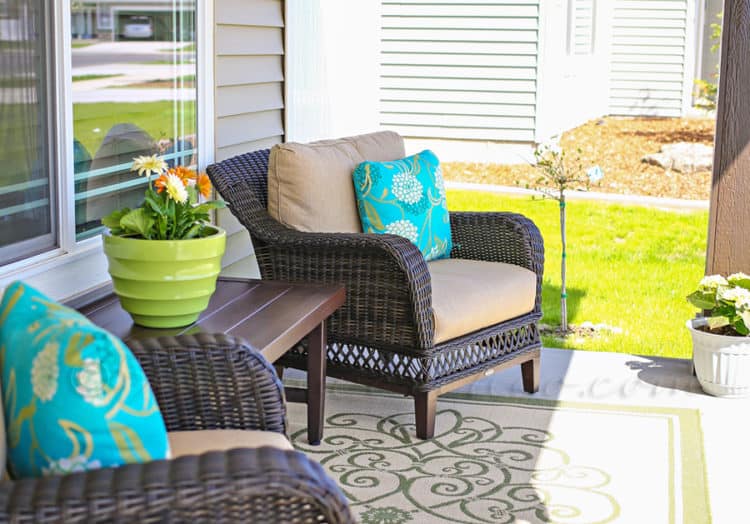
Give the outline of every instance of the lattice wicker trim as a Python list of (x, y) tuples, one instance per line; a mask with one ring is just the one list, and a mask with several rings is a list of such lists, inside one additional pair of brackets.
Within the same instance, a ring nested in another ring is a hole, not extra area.
[[(413, 391), (429, 391), (459, 379), (491, 368), (515, 356), (541, 347), (540, 335), (535, 321), (515, 328), (492, 334), (487, 337), (454, 344), (444, 347), (429, 356), (422, 356), (393, 352), (356, 344), (330, 343), (327, 350), (329, 375), (356, 381), (356, 373), (366, 374), (370, 379), (406, 386)], [(302, 343), (280, 361), (284, 366), (306, 370), (306, 346)]]

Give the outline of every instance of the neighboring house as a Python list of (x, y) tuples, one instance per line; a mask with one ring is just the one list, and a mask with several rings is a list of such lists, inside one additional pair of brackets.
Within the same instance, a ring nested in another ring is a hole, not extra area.
[[(87, 1), (77, 0), (72, 2), (71, 25), (73, 38), (94, 38), (108, 40), (116, 40), (129, 37), (155, 40), (160, 41), (172, 39), (174, 31), (186, 31), (194, 22), (195, 0), (181, 1), (165, 0), (105, 0)], [(146, 17), (152, 31), (139, 34), (128, 32), (128, 25), (139, 21), (133, 17)]]
[(604, 115), (685, 116), (691, 107), (696, 71), (701, 71), (703, 27), (714, 20), (706, 20), (704, 0), (521, 0), (430, 2), (382, 0), (381, 124), (410, 137), (520, 143), (537, 143), (587, 120)]

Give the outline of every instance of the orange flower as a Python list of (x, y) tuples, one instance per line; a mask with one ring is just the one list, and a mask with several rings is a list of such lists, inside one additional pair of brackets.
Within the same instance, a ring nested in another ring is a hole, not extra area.
[(199, 173), (197, 177), (196, 185), (199, 192), (204, 198), (209, 198), (211, 194), (211, 183), (209, 177), (204, 173)]
[(158, 193), (162, 193), (166, 187), (167, 181), (167, 174), (165, 173), (163, 174), (162, 174), (154, 181), (154, 185)]
[(171, 174), (178, 177), (186, 187), (192, 184), (197, 178), (196, 172), (194, 170), (181, 166), (176, 166), (168, 169), (165, 173), (161, 175), (155, 180), (154, 184), (158, 193), (161, 193), (166, 188), (167, 180), (168, 180), (167, 176)]
[(196, 180), (197, 175), (195, 171), (191, 169), (187, 168), (183, 166), (176, 166), (169, 169), (167, 173), (175, 175), (180, 178), (184, 185), (188, 185), (189, 180)]

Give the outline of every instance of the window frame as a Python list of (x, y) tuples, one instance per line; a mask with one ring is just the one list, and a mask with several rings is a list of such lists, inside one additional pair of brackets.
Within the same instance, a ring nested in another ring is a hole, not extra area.
[[(54, 177), (56, 194), (50, 196), (55, 200), (53, 225), (56, 229), (58, 245), (40, 254), (0, 266), (0, 291), (12, 281), (20, 279), (28, 280), (33, 284), (37, 280), (42, 291), (57, 299), (68, 298), (107, 286), (109, 279), (100, 235), (77, 242), (75, 232), (75, 205), (73, 129), (71, 34), (71, 6), (68, 0), (54, 0), (49, 8), (50, 46), (53, 63), (50, 69), (51, 77), (50, 102), (56, 118), (50, 127), (51, 141), (52, 169), (58, 175)], [(196, 130), (198, 145), (199, 169), (203, 170), (214, 160), (214, 76), (213, 71), (214, 49), (214, 23), (213, 0), (195, 0), (196, 20)], [(55, 280), (60, 280), (60, 287), (51, 288)]]

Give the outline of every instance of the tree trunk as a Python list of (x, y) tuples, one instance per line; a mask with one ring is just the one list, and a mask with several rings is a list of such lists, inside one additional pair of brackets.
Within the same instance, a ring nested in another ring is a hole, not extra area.
[(560, 199), (560, 216), (561, 238), (562, 249), (561, 262), (561, 328), (564, 333), (568, 330), (567, 305), (566, 274), (566, 260), (567, 256), (566, 249), (566, 204), (564, 192), (561, 190)]

